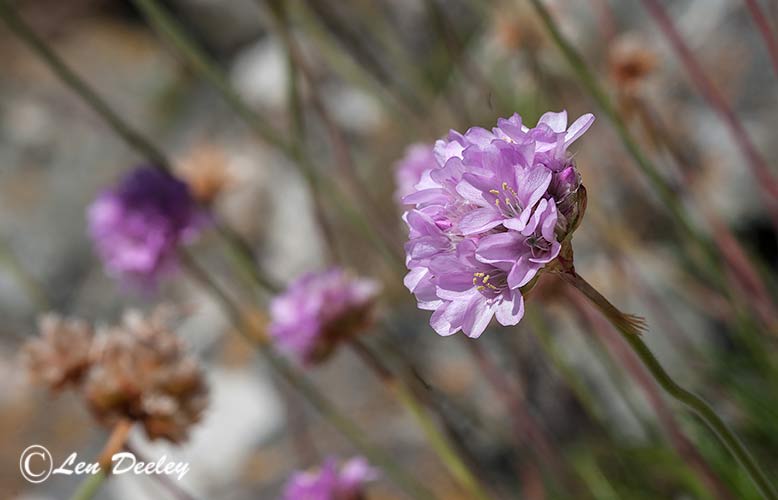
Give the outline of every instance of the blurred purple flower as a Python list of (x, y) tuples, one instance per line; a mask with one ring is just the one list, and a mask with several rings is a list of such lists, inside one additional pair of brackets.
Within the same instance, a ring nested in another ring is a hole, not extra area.
[(430, 323), (440, 335), (449, 335), (461, 330), (470, 337), (479, 337), (494, 316), (503, 325), (515, 325), (523, 315), (522, 287), (528, 286), (541, 270), (559, 256), (562, 243), (576, 226), (585, 205), (585, 194), (577, 168), (567, 148), (590, 127), (595, 117), (585, 114), (568, 127), (567, 113), (545, 113), (534, 128), (524, 126), (518, 113), (507, 119), (499, 119), (492, 131), (475, 127), (462, 134), (451, 130), (446, 138), (436, 141), (433, 151), (436, 162), (434, 168), (424, 171), (411, 192), (403, 197), (403, 203), (410, 207), (403, 217), (409, 228), (409, 240), (405, 247), (408, 273), (404, 281), (407, 288), (415, 294), (420, 308), (434, 311)]
[(270, 307), (271, 323), (269, 329), (270, 335), (280, 349), (299, 361), (302, 365), (309, 365), (323, 360), (331, 353), (339, 341), (350, 338), (365, 330), (371, 324), (373, 307), (379, 287), (374, 280), (356, 278), (342, 269), (334, 268), (323, 272), (305, 274), (293, 282), (286, 291), (272, 300)]
[(403, 158), (395, 164), (396, 200), (401, 201), (403, 197), (414, 191), (414, 187), (421, 179), (424, 172), (437, 167), (433, 149), (431, 145), (420, 143), (416, 143), (407, 147)]
[(179, 245), (192, 241), (198, 234), (206, 218), (192, 197), (187, 185), (166, 172), (150, 166), (142, 166), (127, 173), (116, 186), (103, 192), (88, 208), (89, 231), (97, 252), (109, 274), (129, 284), (148, 289), (154, 289), (162, 276), (175, 269), (177, 262), (176, 252)]
[(319, 470), (298, 472), (292, 475), (284, 488), (282, 500), (357, 500), (363, 497), (363, 493), (366, 483), (376, 480), (379, 475), (376, 469), (372, 468), (363, 457), (354, 457), (338, 467), (337, 459), (327, 458)]

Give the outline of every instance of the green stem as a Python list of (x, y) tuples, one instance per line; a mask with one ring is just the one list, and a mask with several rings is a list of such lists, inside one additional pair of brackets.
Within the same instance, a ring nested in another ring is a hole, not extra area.
[[(628, 326), (630, 322), (629, 317), (623, 314), (582, 277), (572, 270), (561, 274), (562, 278), (581, 292), (598, 308), (620, 333), (660, 386), (671, 396), (691, 409), (709, 428), (744, 468), (763, 496), (769, 500), (778, 500), (778, 494), (756, 461), (745, 446), (735, 434), (703, 399), (679, 386), (665, 370), (636, 331)], [(614, 311), (623, 318), (618, 320)]]
[(402, 267), (403, 261), (394, 244), (374, 232), (373, 226), (364, 212), (355, 206), (331, 176), (322, 175), (315, 169), (315, 163), (295, 141), (288, 141), (258, 113), (254, 112), (233, 88), (222, 69), (198, 47), (175, 18), (163, 9), (157, 0), (133, 0), (133, 4), (142, 12), (152, 26), (175, 47), (193, 69), (215, 87), (235, 113), (263, 140), (276, 147), (289, 158), (317, 193), (330, 195), (334, 205), (341, 209), (350, 222), (363, 233), (390, 262)]
[(86, 102), (108, 123), (110, 127), (130, 145), (154, 163), (161, 165), (167, 165), (165, 158), (158, 148), (124, 122), (114, 110), (57, 55), (30, 28), (15, 11), (8, 0), (0, 0), (0, 16), (9, 28), (39, 56), (60, 79)]
[(688, 236), (688, 242), (694, 245), (688, 248), (692, 262), (702, 266), (707, 278), (720, 289), (726, 289), (723, 279), (724, 273), (720, 271), (721, 264), (719, 258), (710, 248), (704, 235), (698, 230), (687, 216), (682, 201), (674, 190), (667, 182), (653, 163), (649, 159), (629, 131), (626, 123), (617, 110), (604, 88), (583, 58), (561, 32), (547, 9), (541, 0), (530, 0), (538, 15), (554, 41), (583, 85), (611, 123), (625, 148), (655, 191), (663, 204), (670, 212), (679, 229)]
[(485, 491), (454, 448), (439, 429), (434, 421), (416, 398), (407, 384), (388, 369), (383, 363), (368, 347), (357, 340), (353, 340), (350, 345), (367, 366), (372, 369), (386, 386), (395, 396), (399, 402), (417, 422), (435, 453), (458, 483), (468, 492), (469, 498), (481, 500), (489, 500), (490, 496)]
[(371, 463), (379, 467), (412, 498), (420, 500), (430, 500), (435, 497), (422, 485), (400, 468), (392, 458), (381, 450), (369, 444), (363, 431), (348, 418), (338, 411), (334, 405), (320, 393), (316, 387), (286, 361), (275, 353), (268, 345), (260, 350), (265, 358), (277, 372), (281, 374), (291, 386), (303, 394), (309, 403), (362, 453), (366, 456)]
[(102, 470), (95, 474), (92, 475), (80, 484), (78, 488), (71, 497), (71, 500), (89, 500), (93, 498), (103, 483), (107, 478), (107, 474)]
[[(6, 24), (51, 70), (67, 87), (81, 98), (129, 147), (134, 149), (153, 165), (167, 171), (172, 169), (171, 163), (155, 144), (125, 121), (120, 116), (108, 103), (79, 76), (36, 34), (32, 30), (10, 5), (8, 0), (0, 0), (0, 17)], [(267, 276), (263, 275), (257, 265), (251, 247), (237, 232), (222, 221), (217, 221), (215, 228), (232, 247), (239, 259), (244, 263), (251, 266), (251, 273), (255, 279), (270, 289), (278, 288)]]

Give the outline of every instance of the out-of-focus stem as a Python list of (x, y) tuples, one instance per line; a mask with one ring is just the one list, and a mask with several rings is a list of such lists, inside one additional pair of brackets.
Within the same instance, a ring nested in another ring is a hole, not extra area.
[(250, 344), (254, 346), (271, 366), (289, 385), (295, 389), (335, 428), (375, 465), (382, 468), (390, 478), (395, 481), (413, 499), (433, 499), (434, 497), (426, 488), (402, 470), (389, 455), (369, 444), (362, 430), (347, 417), (338, 411), (335, 405), (324, 396), (307, 378), (276, 353), (270, 345), (262, 341), (258, 343), (258, 337), (247, 322), (242, 312), (229, 296), (195, 260), (190, 257), (183, 262), (186, 268), (197, 281), (216, 298), (225, 310), (234, 327)]
[[(731, 280), (748, 295), (748, 299), (744, 301), (759, 315), (761, 320), (771, 331), (776, 332), (778, 323), (773, 302), (759, 274), (754, 267), (753, 260), (729, 227), (704, 201), (700, 200), (698, 205), (711, 230), (713, 237), (725, 264), (730, 267)], [(691, 171), (693, 166), (683, 148), (662, 124), (661, 120), (639, 96), (632, 96), (629, 101), (635, 109), (648, 133), (654, 137), (657, 142), (664, 146), (678, 164), (683, 186), (690, 187), (693, 181)]]
[(547, 322), (536, 309), (528, 307), (525, 312), (525, 319), (529, 324), (533, 332), (538, 339), (542, 348), (571, 390), (575, 395), (587, 413), (594, 419), (604, 422), (605, 416), (600, 405), (592, 392), (576, 373), (569, 367), (554, 344), (551, 330)]
[(0, 265), (5, 266), (13, 276), (24, 291), (30, 300), (39, 310), (43, 311), (49, 309), (49, 298), (44, 290), (38, 282), (25, 267), (13, 251), (8, 241), (4, 238), (0, 238)]
[(312, 436), (310, 426), (299, 395), (288, 387), (278, 387), (282, 394), (287, 412), (286, 416), (289, 438), (293, 451), (296, 456), (298, 465), (301, 469), (305, 469), (320, 461), (320, 455)]
[[(301, 0), (304, 5), (335, 39), (340, 47), (359, 65), (369, 71), (373, 78), (394, 95), (396, 99), (402, 102), (404, 107), (418, 118), (424, 118), (424, 103), (408, 85), (408, 81), (397, 77), (384, 67), (382, 60), (375, 56), (368, 46), (362, 42), (352, 26), (344, 22), (330, 10), (330, 6), (317, 0)], [(416, 75), (411, 75), (411, 80), (416, 79)], [(391, 46), (388, 50), (395, 50)]]
[(699, 238), (698, 234), (689, 221), (680, 202), (671, 188), (628, 131), (626, 124), (618, 113), (606, 92), (581, 56), (561, 32), (545, 6), (541, 0), (530, 0), (536, 11), (555, 42), (585, 87), (613, 125), (624, 146), (635, 161), (642, 172), (651, 183), (660, 198), (667, 206), (676, 220), (683, 229)]
[(720, 115), (741, 151), (748, 161), (747, 163), (758, 183), (760, 191), (764, 197), (766, 205), (776, 227), (778, 228), (778, 181), (764, 158), (753, 143), (739, 119), (724, 97), (717, 89), (711, 80), (707, 77), (698, 61), (677, 30), (671, 18), (658, 0), (642, 0), (643, 5), (647, 9), (677, 53), (694, 84), (716, 112)]
[[(156, 167), (168, 171), (172, 169), (170, 162), (156, 145), (130, 125), (95, 91), (62, 60), (27, 24), (10, 5), (8, 0), (0, 0), (0, 16), (6, 24), (49, 68), (66, 86), (80, 97), (129, 147), (134, 149)], [(217, 230), (233, 248), (238, 258), (249, 266), (255, 279), (261, 282), (268, 288), (278, 288), (271, 280), (260, 272), (250, 246), (237, 232), (222, 221), (217, 220), (215, 226)]]
[[(177, 500), (195, 500), (195, 498), (181, 487), (166, 474), (152, 474), (151, 477), (157, 480), (158, 483), (163, 487)], [(124, 444), (124, 449), (129, 452), (132, 453), (139, 462), (150, 463), (151, 461), (137, 450), (137, 449), (128, 442)]]
[(566, 469), (562, 458), (540, 424), (528, 409), (517, 390), (504, 375), (478, 342), (471, 339), (465, 339), (466, 346), (484, 375), (488, 380), (502, 401), (509, 413), (515, 438), (518, 443), (527, 440), (547, 468), (561, 481), (565, 483), (569, 493), (588, 497), (589, 491), (582, 491), (583, 485), (577, 483), (576, 478), (572, 477)]
[[(573, 270), (559, 274), (565, 281), (577, 289), (596, 307), (601, 311), (627, 342), (657, 383), (671, 396), (691, 409), (709, 428), (744, 468), (763, 496), (769, 500), (778, 500), (778, 494), (754, 458), (733, 431), (725, 424), (708, 403), (694, 394), (682, 388), (672, 379), (640, 337), (639, 332), (629, 327), (630, 317), (622, 313), (583, 278)], [(613, 312), (615, 311), (625, 319), (620, 321)]]
[(659, 198), (669, 211), (681, 232), (690, 239), (684, 238), (691, 246), (687, 247), (692, 261), (704, 271), (706, 278), (720, 288), (725, 288), (720, 269), (720, 262), (717, 255), (710, 248), (704, 236), (692, 223), (686, 213), (681, 200), (643, 151), (629, 131), (626, 123), (620, 115), (602, 85), (582, 57), (560, 31), (554, 20), (541, 0), (530, 0), (537, 13), (556, 44), (584, 86), (612, 124), (623, 145), (638, 166), (641, 172), (651, 184)]
[(80, 486), (71, 498), (71, 500), (89, 500), (93, 498), (104, 481), (110, 475), (113, 455), (119, 451), (125, 446), (129, 433), (132, 428), (133, 422), (127, 419), (121, 419), (115, 426), (100, 455), (98, 461), (100, 467), (98, 472), (90, 476), (82, 482)]
[(85, 101), (130, 145), (154, 163), (166, 164), (164, 156), (158, 148), (124, 122), (91, 87), (87, 84), (58, 56), (54, 53), (42, 39), (37, 36), (15, 11), (9, 0), (0, 0), (0, 15), (10, 29), (40, 57), (62, 81)]
[(634, 353), (623, 344), (608, 323), (594, 313), (593, 309), (584, 303), (585, 299), (579, 295), (571, 296), (571, 300), (576, 310), (591, 327), (597, 333), (602, 337), (605, 345), (614, 360), (619, 360), (623, 366), (641, 388), (678, 454), (684, 461), (698, 475), (701, 482), (717, 500), (733, 500), (734, 498), (726, 486), (709, 466), (695, 446), (691, 443), (683, 432), (657, 389), (654, 382), (642, 366)]
[[(292, 129), (290, 135), (300, 151), (305, 151), (306, 145), (306, 131), (305, 116), (298, 81), (299, 72), (298, 66), (293, 57), (291, 50), (287, 50), (288, 80), (288, 107), (292, 120)], [(326, 250), (329, 254), (329, 260), (337, 259), (338, 249), (334, 230), (327, 216), (321, 191), (317, 187), (311, 175), (304, 177), (311, 195), (316, 222), (321, 229), (326, 245)]]
[(383, 363), (369, 348), (357, 340), (353, 340), (350, 345), (366, 366), (373, 370), (382, 382), (417, 422), (436, 454), (456, 481), (468, 492), (469, 498), (484, 500), (488, 500), (490, 497), (483, 488), (464, 462), (459, 457), (458, 453), (439, 430), (436, 424), (416, 398), (409, 387), (387, 367)]
[(744, 0), (748, 10), (764, 41), (776, 75), (778, 75), (778, 37), (771, 28), (769, 20), (760, 6), (758, 0)]
[[(290, 71), (303, 77), (308, 84), (311, 104), (321, 120), (329, 136), (335, 161), (342, 176), (348, 183), (351, 193), (370, 214), (372, 220), (377, 221), (377, 230), (382, 231), (386, 240), (391, 241), (395, 236), (386, 230), (381, 211), (371, 196), (369, 188), (360, 177), (349, 147), (345, 134), (330, 114), (319, 90), (319, 83), (302, 50), (295, 39), (290, 27), (287, 9), (285, 2), (276, 0), (257, 0), (257, 4), (267, 3), (271, 16), (275, 20), (272, 24), (285, 47), (290, 65)], [(300, 95), (297, 94), (296, 112), (301, 116), (294, 121), (301, 121), (302, 105)]]
[(82, 482), (76, 492), (71, 496), (71, 500), (91, 500), (95, 495), (107, 477), (107, 474), (102, 470), (97, 473), (89, 476), (87, 479)]
[(372, 226), (365, 216), (342, 191), (332, 178), (319, 174), (314, 166), (314, 162), (296, 142), (286, 141), (265, 119), (250, 108), (232, 87), (221, 68), (198, 47), (174, 18), (160, 6), (156, 0), (132, 0), (146, 17), (155, 29), (175, 47), (193, 69), (211, 83), (235, 112), (258, 136), (284, 153), (316, 189), (328, 194), (345, 215), (377, 248), (390, 262), (403, 264), (393, 244), (374, 231)]

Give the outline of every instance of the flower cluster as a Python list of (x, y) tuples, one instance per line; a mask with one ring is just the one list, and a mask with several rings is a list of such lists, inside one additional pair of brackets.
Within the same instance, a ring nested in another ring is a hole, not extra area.
[(313, 471), (297, 472), (288, 480), (283, 493), (283, 500), (357, 500), (363, 497), (363, 491), (367, 483), (378, 478), (378, 472), (371, 467), (363, 457), (355, 457), (344, 463), (339, 467), (337, 461), (333, 458), (327, 459), (320, 469)]
[(349, 339), (368, 328), (372, 320), (373, 307), (379, 288), (377, 283), (371, 280), (356, 278), (341, 268), (333, 268), (323, 272), (305, 274), (293, 282), (284, 293), (274, 298), (270, 306), (271, 323), (269, 329), (270, 335), (280, 349), (299, 361), (302, 365), (309, 365), (323, 360), (331, 353), (339, 342)]
[(93, 329), (87, 322), (74, 318), (63, 318), (55, 314), (51, 313), (42, 316), (38, 322), (40, 336), (29, 341), (24, 345), (21, 356), (30, 373), (35, 381), (47, 386), (52, 390), (58, 390), (70, 384), (78, 385), (81, 381), (90, 364), (89, 355), (94, 336)]
[(150, 439), (164, 438), (177, 444), (185, 438), (190, 427), (200, 419), (207, 402), (207, 390), (197, 360), (185, 353), (183, 342), (167, 326), (167, 316), (162, 309), (146, 318), (136, 312), (128, 312), (120, 326), (98, 329), (97, 334), (84, 320), (64, 319), (51, 315), (46, 316), (40, 321), (41, 336), (31, 340), (23, 348), (23, 358), (32, 377), (56, 390), (68, 383), (83, 395), (90, 410), (101, 423), (111, 426), (125, 419), (142, 424)]
[(524, 126), (519, 115), (499, 120), (494, 129), (471, 128), (464, 135), (452, 130), (446, 139), (438, 140), (434, 147), (435, 165), (423, 173), (413, 192), (402, 199), (409, 209), (403, 216), (409, 228), (409, 240), (406, 246), (406, 261), (409, 271), (404, 283), (416, 297), (420, 308), (433, 311), (430, 325), (441, 335), (449, 335), (461, 330), (470, 337), (480, 337), (494, 316), (503, 325), (516, 325), (522, 317), (524, 309), (522, 287), (530, 286), (540, 270), (558, 257), (563, 242), (577, 226), (583, 213), (586, 199), (579, 173), (567, 148), (590, 127), (595, 118), (588, 113), (567, 127), (567, 113), (545, 113), (534, 128)]
[(169, 174), (157, 168), (147, 166), (133, 169), (114, 187), (103, 192), (88, 208), (89, 231), (97, 251), (108, 273), (128, 283), (146, 288), (154, 288), (162, 276), (176, 267), (178, 246), (190, 241), (197, 235), (206, 217), (194, 200), (187, 185)]

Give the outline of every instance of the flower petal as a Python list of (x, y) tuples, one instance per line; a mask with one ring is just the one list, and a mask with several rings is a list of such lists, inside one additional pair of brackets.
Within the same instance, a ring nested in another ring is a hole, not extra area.
[(506, 280), (510, 289), (516, 289), (529, 283), (539, 270), (538, 264), (532, 262), (525, 256), (521, 256), (511, 269)]
[(468, 213), (460, 219), (458, 227), (461, 232), (466, 235), (481, 233), (497, 226), (502, 222), (502, 218), (497, 211), (491, 208), (478, 208)]
[(476, 258), (481, 262), (487, 263), (504, 262), (515, 262), (520, 256), (520, 245), (522, 240), (521, 236), (513, 232), (507, 232), (487, 236), (478, 243), (476, 254)]
[(466, 311), (462, 328), (463, 332), (469, 337), (474, 338), (478, 338), (482, 334), (489, 324), (494, 314), (494, 309), (488, 304), (486, 299), (481, 294), (477, 294), (470, 302)]
[(544, 124), (551, 128), (553, 131), (558, 133), (563, 132), (567, 129), (567, 114), (566, 110), (559, 112), (547, 112), (542, 115), (538, 121), (538, 125)]
[(564, 143), (565, 147), (569, 146), (573, 142), (586, 132), (594, 122), (595, 118), (593, 114), (587, 113), (578, 118), (573, 124), (571, 124), (566, 133)]
[(454, 301), (445, 303), (432, 314), (430, 321), (430, 325), (440, 336), (448, 336), (453, 334), (460, 330), (467, 310), (468, 301)]
[(520, 292), (516, 291), (510, 299), (504, 299), (495, 307), (495, 315), (498, 322), (504, 326), (512, 326), (518, 324), (524, 314), (524, 302), (523, 297)]

